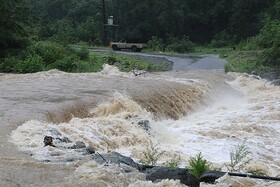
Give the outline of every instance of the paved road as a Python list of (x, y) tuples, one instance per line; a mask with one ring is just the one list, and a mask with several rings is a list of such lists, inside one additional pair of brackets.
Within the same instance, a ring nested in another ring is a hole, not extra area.
[(112, 52), (125, 55), (136, 56), (140, 56), (150, 58), (148, 57), (159, 58), (163, 58), (173, 63), (172, 71), (178, 71), (199, 70), (224, 70), (224, 67), (227, 62), (224, 60), (215, 55), (196, 55), (198, 56), (175, 54), (174, 55), (168, 54), (161, 54), (137, 52), (123, 51), (116, 51), (96, 49), (90, 49), (96, 52), (107, 53), (112, 53)]

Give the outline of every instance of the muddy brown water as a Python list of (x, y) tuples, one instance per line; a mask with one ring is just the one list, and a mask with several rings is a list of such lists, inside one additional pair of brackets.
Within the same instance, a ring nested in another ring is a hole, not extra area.
[[(32, 74), (17, 75), (13, 74), (0, 74), (0, 129), (0, 186), (130, 186), (159, 186), (163, 185), (170, 186), (182, 186), (178, 181), (166, 181), (156, 184), (145, 182), (143, 174), (134, 171), (125, 175), (122, 168), (115, 166), (103, 167), (91, 162), (78, 161), (67, 163), (45, 163), (35, 157), (36, 153), (32, 152), (33, 148), (46, 152), (59, 151), (57, 150), (45, 149), (39, 144), (31, 144), (22, 150), (25, 144), (29, 144), (33, 138), (40, 141), (37, 137), (42, 134), (37, 135), (34, 124), (28, 125), (29, 120), (45, 121), (47, 112), (58, 113), (68, 107), (83, 103), (105, 104), (92, 113), (93, 118), (82, 121), (71, 122), (65, 125), (65, 132), (72, 131), (77, 134), (84, 129), (77, 126), (78, 131), (71, 130), (71, 124), (74, 126), (80, 123), (85, 125), (91, 123), (96, 124), (100, 117), (100, 124), (107, 124), (106, 120), (111, 122), (113, 127), (120, 130), (118, 137), (112, 140), (110, 138), (112, 132), (111, 128), (105, 130), (100, 127), (99, 129), (104, 135), (108, 136), (107, 145), (113, 142), (111, 149), (130, 152), (136, 159), (140, 152), (136, 149), (144, 150), (147, 140), (142, 142), (141, 137), (157, 139), (168, 147), (170, 142), (177, 141), (176, 137), (161, 139), (162, 135), (151, 137), (142, 131), (129, 126), (132, 122), (126, 122), (124, 116), (139, 112), (144, 114), (149, 113), (154, 124), (159, 124), (164, 121), (162, 128), (174, 121), (174, 129), (178, 128), (185, 117), (190, 116), (189, 121), (195, 120), (191, 116), (203, 108), (209, 107), (209, 103), (214, 102), (221, 93), (236, 93), (241, 98), (245, 93), (226, 83), (229, 78), (223, 71), (207, 70), (198, 70), (156, 73), (150, 73), (137, 77), (129, 73), (121, 73), (111, 66), (99, 73), (84, 73), (76, 74), (66, 73), (54, 70)], [(210, 130), (197, 130), (198, 134), (205, 134), (214, 140), (218, 138), (228, 138), (227, 131), (231, 131), (230, 126), (225, 125), (225, 131), (221, 131), (219, 136), (213, 132), (216, 127)], [(119, 101), (120, 107), (116, 101), (111, 101), (112, 106), (105, 103), (114, 97), (116, 92), (128, 96), (130, 100)], [(274, 165), (275, 173), (279, 171), (279, 161), (271, 161)], [(90, 143), (91, 139), (81, 132), (85, 142)], [(102, 144), (97, 151), (106, 152), (106, 148)], [(278, 150), (272, 146), (267, 148), (277, 154)], [(121, 131), (127, 130), (131, 127), (131, 134), (126, 134)], [(275, 117), (273, 124), (279, 124), (279, 118)], [(259, 183), (246, 181), (243, 183), (256, 185)], [(228, 184), (233, 179), (225, 179), (224, 185)], [(158, 126), (154, 126), (159, 133), (163, 133)], [(268, 138), (264, 140), (270, 145), (272, 140)], [(121, 124), (128, 125), (127, 129), (122, 129)], [(22, 130), (18, 129), (22, 124), (26, 124)], [(260, 129), (262, 134), (267, 129)], [(135, 109), (134, 106), (139, 104), (139, 108)], [(272, 114), (277, 115), (272, 108)], [(14, 132), (12, 141), (10, 135)], [(265, 152), (264, 158), (269, 157)], [(125, 105), (131, 101), (132, 105)], [(120, 120), (120, 124), (113, 123)], [(197, 124), (205, 122), (196, 121)], [(249, 99), (255, 101), (255, 97)]]

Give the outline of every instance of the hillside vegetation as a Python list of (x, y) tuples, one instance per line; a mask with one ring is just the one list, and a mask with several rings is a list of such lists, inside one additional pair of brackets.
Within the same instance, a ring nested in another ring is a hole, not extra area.
[[(148, 51), (163, 51), (183, 53), (197, 52), (199, 47), (203, 46), (215, 52), (221, 48), (228, 48), (234, 51), (257, 51), (250, 54), (249, 61), (243, 62), (246, 57), (234, 60), (238, 62), (225, 69), (229, 71), (244, 71), (255, 70), (260, 73), (273, 70), (278, 72), (280, 60), (280, 1), (276, 0), (192, 0), (185, 1), (181, 0), (145, 0), (141, 1), (129, 0), (15, 0), (7, 1), (1, 0), (0, 5), (1, 16), (0, 21), (0, 72), (17, 72), (22, 73), (39, 71), (52, 68), (56, 68), (66, 71), (76, 72), (97, 69), (91, 67), (97, 64), (91, 56), (81, 56), (86, 50), (73, 52), (68, 44), (82, 44), (90, 46), (108, 46), (110, 41), (123, 39), (134, 42), (144, 42), (148, 44)], [(114, 16), (114, 26), (106, 25), (108, 16)], [(37, 46), (43, 47), (46, 51)]]

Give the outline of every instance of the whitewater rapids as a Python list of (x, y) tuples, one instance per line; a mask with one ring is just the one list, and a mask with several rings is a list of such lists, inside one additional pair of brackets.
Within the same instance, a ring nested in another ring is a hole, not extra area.
[[(212, 163), (213, 168), (226, 170), (225, 164), (230, 163), (230, 151), (237, 145), (245, 142), (251, 152), (250, 157), (253, 161), (245, 167), (245, 171), (257, 171), (272, 176), (280, 176), (280, 141), (280, 88), (269, 84), (264, 80), (254, 78), (244, 74), (231, 73), (225, 74), (221, 71), (201, 71), (150, 73), (139, 76), (129, 73), (120, 72), (115, 67), (105, 66), (102, 72), (72, 74), (54, 70), (25, 75), (1, 74), (0, 79), (1, 94), (0, 99), (0, 129), (0, 186), (175, 186), (183, 186), (178, 181), (164, 180), (159, 183), (153, 183), (145, 180), (145, 176), (137, 171), (125, 174), (123, 166), (101, 166), (88, 159), (78, 159), (85, 157), (79, 153), (57, 147), (44, 147), (43, 142), (44, 136), (49, 135), (54, 129), (73, 141), (81, 141), (93, 147), (100, 153), (115, 151), (131, 157), (136, 161), (143, 159), (143, 153), (152, 141), (160, 150), (165, 151), (158, 164), (162, 164), (177, 155), (181, 158), (180, 167), (188, 167), (189, 158), (201, 152), (205, 159)], [(233, 178), (225, 176), (215, 185), (200, 184), (203, 186), (271, 186), (280, 184), (260, 180)], [(149, 120), (151, 128), (149, 133), (136, 124), (142, 120)], [(75, 117), (76, 112), (83, 117)], [(74, 162), (64, 162), (73, 158)], [(52, 161), (46, 164), (45, 160)]]

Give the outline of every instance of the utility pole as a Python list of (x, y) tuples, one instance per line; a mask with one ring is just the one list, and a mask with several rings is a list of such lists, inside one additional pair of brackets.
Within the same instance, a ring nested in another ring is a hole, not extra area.
[(106, 20), (106, 11), (105, 4), (105, 0), (102, 0), (102, 10), (103, 24), (103, 45), (106, 46), (107, 44), (107, 35)]

